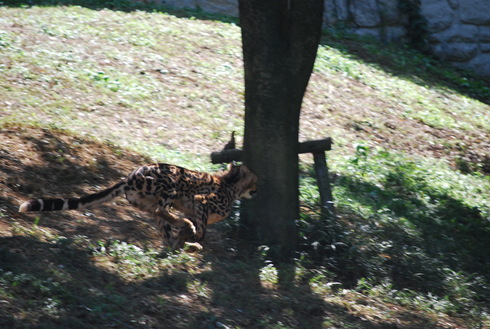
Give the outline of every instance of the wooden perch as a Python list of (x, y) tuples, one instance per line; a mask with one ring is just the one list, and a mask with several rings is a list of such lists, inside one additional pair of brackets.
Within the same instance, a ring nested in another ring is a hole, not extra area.
[[(331, 138), (326, 138), (321, 140), (309, 141), (303, 142), (299, 144), (299, 153), (312, 153), (314, 158), (314, 167), (319, 189), (322, 212), (325, 216), (332, 218), (336, 218), (336, 216), (330, 183), (329, 177), (329, 173), (326, 159), (325, 152), (331, 150), (332, 140)], [(227, 149), (226, 148), (221, 151), (211, 153), (211, 159), (212, 163), (228, 163), (234, 161), (243, 161), (243, 150), (237, 149)]]
[[(321, 140), (309, 141), (303, 142), (299, 144), (299, 153), (311, 153), (315, 154), (320, 153), (331, 150), (332, 140), (331, 138), (326, 138)], [(213, 152), (211, 155), (211, 160), (213, 164), (220, 163), (228, 163), (234, 161), (242, 161), (243, 150), (239, 149), (227, 149), (217, 152)]]

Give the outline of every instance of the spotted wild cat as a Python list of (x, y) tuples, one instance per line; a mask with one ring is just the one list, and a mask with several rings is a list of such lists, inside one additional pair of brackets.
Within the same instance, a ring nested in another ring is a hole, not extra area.
[(112, 186), (96, 193), (83, 196), (79, 198), (39, 198), (24, 202), (20, 205), (19, 212), (36, 211), (51, 211), (81, 209), (109, 201), (124, 194), (127, 200), (134, 206), (153, 215), (156, 219), (158, 228), (163, 236), (163, 243), (173, 249), (183, 248), (186, 243), (193, 245), (198, 249), (203, 248), (197, 243), (204, 238), (207, 225), (220, 221), (228, 216), (233, 202), (241, 198), (251, 198), (256, 191), (257, 176), (244, 165), (229, 164), (227, 170), (212, 174), (194, 171), (174, 165), (160, 163), (142, 166), (135, 170), (124, 179)]

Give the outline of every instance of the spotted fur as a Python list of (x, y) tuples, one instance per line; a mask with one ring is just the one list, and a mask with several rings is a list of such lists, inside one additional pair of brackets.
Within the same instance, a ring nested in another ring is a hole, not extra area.
[(213, 174), (189, 170), (178, 166), (160, 163), (143, 166), (135, 170), (127, 177), (113, 186), (96, 193), (83, 196), (79, 198), (43, 198), (35, 199), (22, 203), (19, 208), (19, 212), (36, 211), (49, 211), (81, 209), (106, 202), (124, 194), (127, 200), (134, 206), (153, 215), (156, 220), (158, 228), (162, 234), (164, 244), (174, 249), (181, 248), (187, 243), (193, 244), (200, 250), (201, 246), (196, 243), (204, 239), (207, 225), (223, 220), (228, 216), (233, 202), (241, 198), (250, 198), (255, 193), (257, 176), (244, 165), (229, 165), (226, 171)]

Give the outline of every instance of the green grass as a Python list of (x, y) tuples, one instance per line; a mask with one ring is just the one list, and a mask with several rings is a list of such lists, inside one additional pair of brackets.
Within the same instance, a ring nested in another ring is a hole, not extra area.
[[(268, 260), (266, 245), (248, 255), (244, 240), (236, 239), (237, 218), (217, 226), (226, 238), (213, 244), (205, 255), (170, 254), (165, 257), (152, 247), (113, 238), (98, 240), (91, 237), (53, 233), (42, 219), (27, 227), (17, 223), (9, 206), (13, 195), (0, 206), (0, 219), (10, 224), (13, 237), (5, 238), (0, 251), (0, 297), (12, 315), (0, 313), (8, 325), (56, 327), (153, 327), (159, 321), (170, 321), (177, 328), (214, 326), (219, 322), (234, 328), (367, 328), (396, 325), (402, 328), (430, 328), (445, 321), (462, 323), (467, 328), (489, 327), (490, 267), (486, 251), (490, 249), (490, 147), (490, 91), (487, 80), (447, 66), (411, 50), (353, 36), (334, 29), (324, 33), (301, 116), (301, 140), (334, 137), (334, 149), (327, 153), (339, 219), (322, 217), (310, 156), (302, 156), (300, 246), (293, 268), (278, 268)], [(204, 170), (219, 168), (209, 164), (208, 153), (221, 149), (234, 129), (241, 141), (243, 126), (243, 77), (240, 32), (235, 19), (191, 11), (181, 11), (121, 2), (61, 2), (79, 6), (56, 6), (54, 2), (43, 2), (44, 6), (21, 6), (13, 0), (0, 7), (0, 124), (2, 128), (31, 126), (65, 135), (100, 141), (114, 149), (116, 156), (124, 156), (129, 149), (147, 158)], [(67, 150), (62, 148), (48, 154), (50, 165), (76, 170)], [(413, 326), (403, 316), (404, 312), (420, 316)], [(5, 191), (16, 187), (15, 183), (5, 183)], [(19, 254), (33, 260), (29, 265)], [(96, 169), (98, 161), (95, 157), (91, 164)]]
[[(464, 96), (466, 90), (481, 96), (482, 100), (488, 102), (490, 98), (490, 89), (487, 85), (473, 81), (474, 89), (466, 88), (468, 79), (462, 77), (457, 89), (453, 89), (448, 85), (431, 86), (430, 76), (425, 71), (433, 72), (440, 69), (438, 63), (427, 59), (409, 51), (404, 53), (392, 46), (383, 51), (370, 45), (361, 45), (364, 51), (378, 57), (373, 60), (380, 61), (385, 60), (389, 56), (395, 63), (389, 68), (394, 71), (387, 71), (381, 64), (363, 60), (349, 53), (349, 49), (345, 49), (336, 41), (327, 40), (327, 45), (320, 47), (315, 68), (318, 73), (334, 76), (340, 72), (349, 78), (354, 79), (369, 87), (369, 97), (382, 99), (386, 98), (386, 111), (394, 111), (403, 117), (419, 120), (429, 126), (440, 128), (450, 128), (466, 130), (479, 129), (490, 130), (490, 118), (479, 100)], [(442, 74), (451, 82), (452, 73), (446, 69)], [(400, 57), (405, 61), (400, 61)]]
[[(441, 311), (451, 314), (465, 314), (478, 324), (481, 319), (481, 309), (490, 296), (488, 286), (490, 269), (486, 254), (481, 250), (487, 250), (490, 237), (490, 180), (480, 173), (466, 174), (452, 170), (444, 160), (428, 160), (420, 157), (394, 153), (382, 148), (372, 149), (360, 143), (355, 156), (331, 160), (331, 168), (336, 174), (334, 185), (334, 197), (341, 215), (338, 222), (308, 214), (303, 218), (304, 250), (313, 257), (306, 259), (318, 264), (325, 264), (340, 276), (346, 284), (350, 281), (365, 293), (374, 294), (387, 300), (437, 312)], [(304, 202), (314, 208), (310, 201), (318, 199), (312, 179), (306, 178), (303, 185)]]
[[(52, 123), (62, 128), (98, 136), (102, 139), (116, 140), (125, 146), (146, 143), (142, 148), (154, 148), (156, 137), (158, 144), (171, 145), (174, 149), (180, 141), (168, 142), (176, 132), (175, 125), (194, 140), (203, 139), (203, 132), (193, 128), (203, 124), (213, 129), (226, 128), (226, 137), (241, 124), (239, 120), (224, 120), (222, 116), (234, 118), (238, 112), (229, 106), (235, 104), (236, 109), (241, 96), (229, 105), (222, 100), (221, 93), (242, 94), (239, 83), (222, 83), (232, 73), (236, 74), (235, 80), (239, 81), (241, 70), (236, 63), (240, 60), (238, 28), (231, 26), (226, 29), (192, 20), (187, 20), (186, 32), (181, 31), (179, 19), (170, 15), (141, 12), (134, 12), (130, 21), (123, 12), (95, 11), (80, 7), (72, 7), (68, 12), (62, 8), (50, 8), (49, 19), (43, 13), (46, 9), (39, 7), (16, 11), (4, 7), (0, 10), (12, 12), (8, 23), (29, 26), (29, 35), (13, 30), (2, 33), (4, 59), (8, 61), (1, 68), (2, 74), (9, 80), (21, 79), (23, 83), (18, 86), (7, 85), (9, 92), (6, 101), (22, 102), (16, 110), (3, 109), (2, 122), (22, 122), (27, 118), (32, 122)], [(140, 125), (141, 119), (135, 123), (131, 119), (144, 113), (146, 121), (151, 121), (151, 126), (145, 129), (133, 129), (133, 134), (127, 135), (127, 129), (112, 130), (114, 118), (125, 125)], [(196, 44), (190, 40), (199, 40), (203, 43), (196, 48), (202, 49), (202, 55), (180, 59), (179, 53), (188, 48), (194, 49)], [(219, 90), (214, 88), (215, 83), (225, 85), (227, 89)], [(29, 50), (21, 49), (24, 43), (33, 44)], [(231, 42), (235, 48), (217, 46)], [(152, 41), (158, 36), (159, 42)], [(46, 90), (54, 91), (47, 94)]]

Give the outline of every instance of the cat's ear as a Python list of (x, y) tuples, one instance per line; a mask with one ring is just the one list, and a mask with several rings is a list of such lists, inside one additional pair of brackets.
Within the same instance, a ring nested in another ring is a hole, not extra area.
[(227, 170), (229, 171), (233, 169), (233, 168), (237, 166), (236, 162), (234, 161), (230, 163), (227, 165)]

